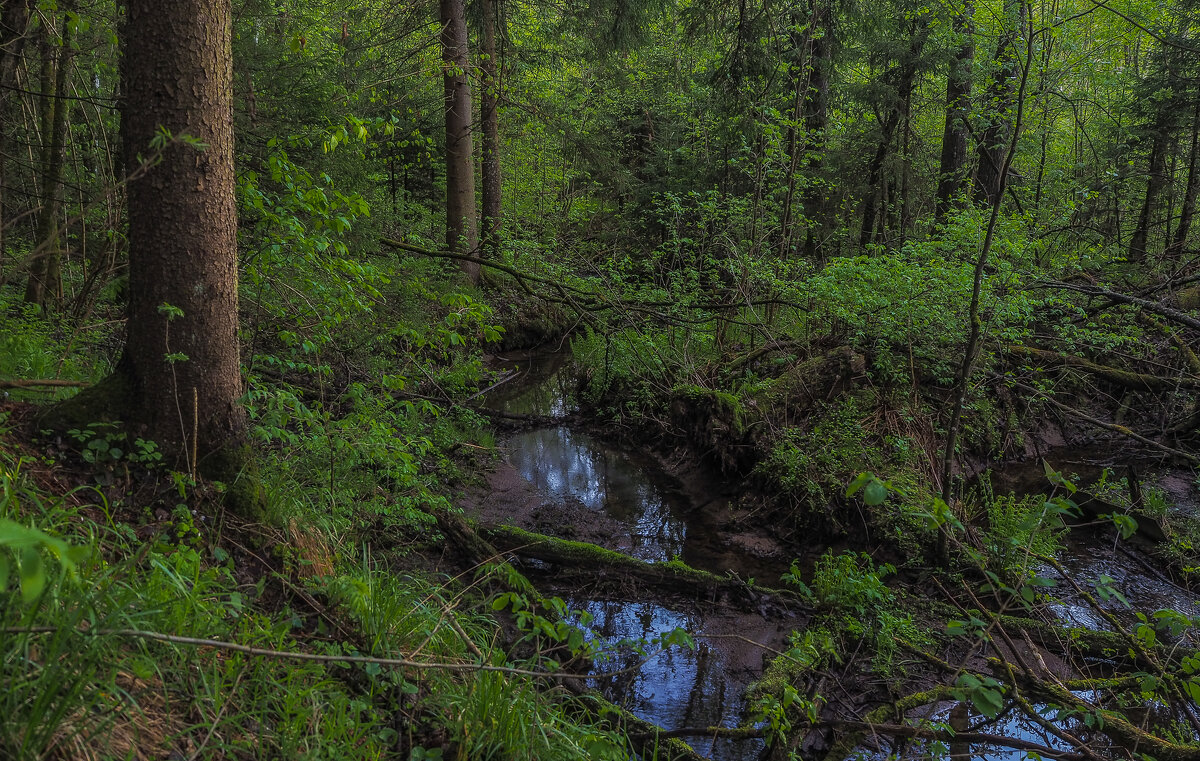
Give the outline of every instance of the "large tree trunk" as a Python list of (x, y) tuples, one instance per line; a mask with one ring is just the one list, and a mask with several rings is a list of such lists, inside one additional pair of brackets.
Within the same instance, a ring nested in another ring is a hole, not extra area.
[(983, 206), (991, 206), (1001, 189), (1000, 174), (1011, 132), (1019, 66), (1017, 45), (1019, 34), (1025, 24), (1026, 3), (1019, 0), (1005, 0), (1006, 15), (1013, 19), (1013, 24), (1002, 32), (995, 53), (992, 80), (986, 92), (985, 103), (992, 105), (986, 111), (986, 124), (982, 130), (978, 145), (978, 166), (976, 176), (975, 201)]
[[(50, 38), (51, 30), (47, 28), (43, 62), (42, 133), (41, 169), (43, 178), (42, 205), (38, 215), (35, 236), (35, 257), (31, 264), (24, 301), (44, 308), (49, 300), (57, 300), (61, 295), (61, 257), (57, 217), (64, 159), (68, 103), (65, 98), (70, 56), (70, 25), (65, 14), (62, 20), (62, 32), (56, 55)], [(55, 83), (51, 92), (51, 79)]]
[(499, 118), (498, 107), (501, 86), (497, 56), (496, 27), (499, 4), (496, 0), (482, 0), (482, 54), (480, 64), (482, 76), (482, 91), (481, 114), (483, 136), (481, 170), (482, 180), (482, 227), (483, 251), (486, 256), (496, 257), (499, 252), (502, 221), (501, 169), (499, 148)]
[(3, 276), (7, 250), (5, 232), (7, 216), (6, 212), (7, 194), (7, 126), (9, 122), (8, 108), (9, 95), (15, 83), (16, 65), (22, 54), (29, 20), (29, 9), (28, 0), (0, 0), (0, 277)]
[[(129, 421), (143, 436), (159, 443), (173, 468), (185, 463), (190, 469), (210, 455), (217, 464), (244, 439), (247, 419), (239, 402), (242, 390), (238, 344), (238, 270), (233, 158), (231, 0), (128, 0), (122, 72), (125, 97), (121, 126), (127, 172), (134, 176), (128, 183), (129, 229), (129, 293), (127, 343), (118, 369), (128, 383)], [(140, 157), (151, 156), (160, 129), (204, 143), (204, 148), (173, 140), (162, 149), (160, 163), (142, 168)]]
[(954, 20), (954, 31), (962, 38), (947, 76), (946, 111), (940, 163), (935, 216), (936, 221), (943, 221), (953, 206), (955, 198), (962, 193), (967, 178), (968, 128), (967, 120), (970, 112), (971, 78), (974, 55), (973, 31), (972, 27), (973, 5), (968, 1)]
[[(472, 104), (468, 73), (468, 41), (464, 0), (440, 0), (442, 30), (440, 37), (443, 52), (446, 170), (447, 246), (453, 252), (474, 252), (478, 247), (477, 219), (472, 137)], [(478, 282), (480, 271), (477, 263), (463, 262), (462, 269), (472, 282)]]

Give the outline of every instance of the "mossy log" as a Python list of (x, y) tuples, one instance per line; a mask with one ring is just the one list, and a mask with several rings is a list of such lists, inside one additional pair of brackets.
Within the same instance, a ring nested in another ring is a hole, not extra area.
[(1078, 490), (1071, 497), (1072, 501), (1079, 507), (1084, 517), (1088, 519), (1099, 519), (1114, 514), (1125, 514), (1136, 522), (1136, 533), (1155, 543), (1165, 542), (1167, 537), (1164, 527), (1155, 519), (1147, 515), (1130, 512), (1124, 507), (1116, 505), (1084, 490)]
[(1099, 364), (1084, 358), (1020, 345), (1008, 345), (1005, 350), (1013, 356), (1035, 360), (1041, 364), (1076, 368), (1120, 386), (1139, 391), (1168, 391), (1178, 388), (1195, 389), (1200, 388), (1200, 379), (1185, 377), (1171, 378), (1125, 370), (1111, 366)]
[[(642, 758), (656, 758), (665, 761), (702, 761), (703, 757), (682, 740), (669, 736), (663, 728), (637, 717), (623, 708), (609, 701), (577, 680), (555, 680), (558, 686), (578, 698), (581, 708), (614, 730), (626, 734), (632, 746)], [(490, 542), (479, 534), (469, 522), (460, 515), (440, 512), (436, 517), (439, 528), (449, 541), (476, 563), (498, 562), (502, 555)], [(507, 580), (518, 579), (518, 588), (511, 590), (526, 594), (533, 593), (533, 585), (519, 574), (506, 574)], [(553, 674), (547, 674), (547, 679), (554, 680)], [(541, 535), (529, 534), (535, 538)]]
[(756, 610), (769, 601), (793, 610), (804, 606), (800, 598), (793, 592), (765, 587), (751, 586), (741, 579), (721, 576), (694, 568), (677, 560), (659, 563), (645, 561), (589, 543), (555, 538), (509, 526), (481, 528), (481, 534), (488, 544), (500, 550), (521, 556), (559, 565), (590, 575), (615, 575), (670, 594), (686, 593), (701, 598), (713, 599), (719, 596), (725, 602), (745, 609)]
[[(1200, 743), (1179, 743), (1156, 735), (1137, 726), (1120, 713), (1106, 710), (1099, 712), (1104, 716), (1100, 731), (1123, 747), (1162, 761), (1200, 761)], [(1057, 705), (1087, 713), (1092, 712), (1096, 708), (1062, 685), (1048, 680), (1032, 679), (1008, 671), (1017, 677), (1024, 689)], [(1002, 675), (1006, 673), (1002, 663), (991, 658), (995, 672)]]
[(770, 431), (779, 424), (786, 424), (807, 414), (816, 402), (829, 399), (850, 388), (856, 378), (866, 374), (865, 358), (848, 346), (842, 346), (816, 357), (795, 364), (749, 393), (736, 394), (696, 385), (679, 386), (672, 391), (671, 414), (673, 423), (686, 432), (693, 443), (715, 455), (723, 471), (729, 473), (743, 473), (753, 469), (769, 446)]
[(1053, 652), (1070, 653), (1092, 658), (1108, 660), (1121, 660), (1129, 657), (1129, 643), (1121, 636), (1112, 632), (1090, 629), (1083, 627), (1070, 627), (1055, 625), (1034, 619), (1008, 615), (996, 615), (996, 621), (1009, 630), (1025, 633), (1036, 643)]

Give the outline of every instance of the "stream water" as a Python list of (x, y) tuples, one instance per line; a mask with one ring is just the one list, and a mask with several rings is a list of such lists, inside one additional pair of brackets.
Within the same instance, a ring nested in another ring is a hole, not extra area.
[[(729, 506), (729, 497), (719, 493), (698, 497), (645, 452), (627, 451), (565, 424), (518, 432), (504, 442), (505, 459), (527, 482), (554, 501), (571, 504), (612, 529), (588, 540), (654, 563), (679, 558), (694, 567), (719, 573), (732, 572), (774, 584), (789, 565), (784, 560), (755, 557), (717, 528)], [(761, 674), (766, 655), (785, 648), (786, 636), (793, 626), (789, 618), (730, 611), (715, 611), (677, 600), (591, 598), (574, 590), (549, 590), (564, 596), (571, 607), (591, 614), (590, 635), (610, 644), (624, 639), (647, 640), (680, 627), (690, 633), (697, 644), (694, 650), (672, 647), (635, 668), (642, 657), (631, 649), (615, 649), (613, 657), (597, 664), (598, 686), (606, 697), (644, 719), (667, 728), (744, 725), (747, 719), (743, 690)], [(573, 409), (567, 374), (559, 371), (563, 355), (548, 355), (515, 363), (525, 375), (491, 393), (488, 405), (511, 414), (562, 416)], [(722, 761), (758, 758), (763, 741), (686, 737), (698, 751)]]
[[(774, 552), (765, 538), (740, 536), (729, 527), (730, 487), (712, 479), (700, 490), (672, 475), (648, 452), (622, 449), (563, 422), (514, 433), (503, 442), (506, 461), (527, 484), (547, 499), (538, 531), (574, 538), (581, 529), (588, 541), (655, 563), (678, 557), (691, 566), (721, 574), (731, 572), (773, 585), (788, 567), (788, 557)], [(598, 598), (578, 589), (551, 589), (576, 609), (591, 613), (590, 636), (602, 640), (649, 639), (678, 627), (690, 632), (698, 645), (694, 650), (673, 648), (635, 669), (640, 656), (630, 650), (615, 649), (613, 658), (597, 664), (601, 676), (593, 686), (640, 717), (666, 728), (745, 725), (748, 719), (743, 690), (760, 675), (768, 655), (783, 648), (794, 621), (782, 616), (715, 611), (672, 600)], [(1190, 615), (1200, 614), (1194, 595), (1175, 585), (1106, 534), (1096, 531), (1071, 531), (1061, 560), (1068, 572), (1086, 586), (1106, 577), (1139, 610), (1174, 608)], [(570, 374), (562, 370), (565, 353), (525, 357), (505, 365), (519, 375), (488, 394), (488, 407), (512, 414), (564, 418), (574, 409)], [(1059, 747), (1059, 741), (1020, 713), (1010, 713), (990, 722), (971, 721), (974, 729)], [(1037, 493), (1044, 490), (1045, 476), (1025, 465), (994, 473), (990, 481), (996, 493)], [(720, 761), (758, 758), (762, 742), (685, 738), (700, 752)], [(1053, 611), (1074, 625), (1105, 629), (1107, 623), (1078, 595), (1066, 593)], [(1013, 760), (1025, 758), (1024, 752), (951, 748), (951, 756)], [(1091, 467), (1095, 460), (1082, 456), (1074, 466), (1065, 451), (1054, 465), (1068, 473)], [(944, 722), (960, 704), (946, 703), (928, 707), (926, 718)], [(1128, 609), (1116, 597), (1104, 603), (1123, 617)], [(883, 752), (861, 747), (856, 756), (883, 759)], [(914, 758), (925, 752), (918, 742), (903, 756)], [(1186, 505), (1186, 483), (1175, 500)]]

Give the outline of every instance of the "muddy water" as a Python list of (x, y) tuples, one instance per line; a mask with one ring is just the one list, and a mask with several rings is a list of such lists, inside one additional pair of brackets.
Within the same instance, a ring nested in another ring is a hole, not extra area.
[[(760, 558), (720, 530), (720, 525), (729, 510), (729, 495), (687, 486), (643, 452), (632, 452), (591, 436), (568, 424), (534, 428), (511, 435), (504, 443), (505, 461), (530, 485), (548, 498), (539, 530), (562, 536), (579, 537), (654, 563), (679, 558), (692, 566), (719, 573), (732, 572), (773, 584), (788, 567), (782, 557)], [(643, 657), (631, 648), (612, 647), (609, 657), (597, 662), (597, 686), (609, 698), (644, 719), (667, 728), (746, 725), (748, 719), (743, 690), (762, 673), (766, 654), (786, 648), (789, 620), (738, 612), (703, 610), (687, 602), (649, 599), (595, 599), (577, 590), (556, 590), (547, 590), (565, 597), (571, 608), (591, 614), (590, 636), (611, 644), (627, 639), (648, 640), (677, 628), (687, 631), (697, 644), (694, 650), (672, 647), (638, 666)], [(519, 374), (487, 397), (488, 406), (512, 414), (562, 417), (573, 410), (570, 384), (559, 354), (506, 363)], [(721, 760), (755, 759), (762, 750), (761, 740), (734, 741), (687, 737), (699, 752)]]

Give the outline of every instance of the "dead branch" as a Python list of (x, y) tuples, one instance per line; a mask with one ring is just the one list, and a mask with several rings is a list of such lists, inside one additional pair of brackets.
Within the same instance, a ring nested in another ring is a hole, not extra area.
[(19, 389), (43, 387), (88, 387), (90, 383), (82, 381), (77, 381), (53, 379), (16, 379), (12, 380), (0, 380), (0, 389)]

